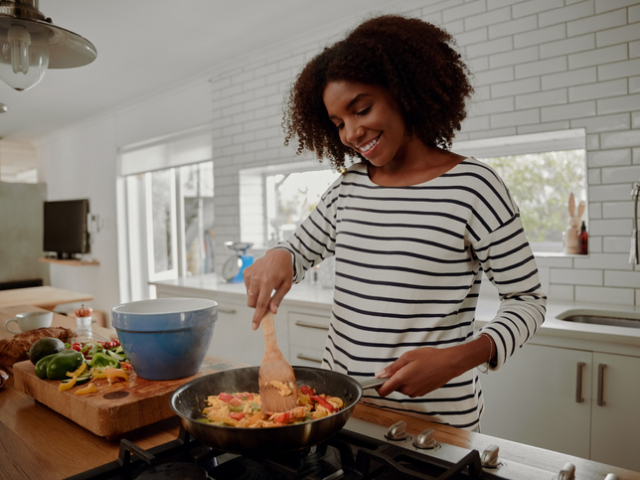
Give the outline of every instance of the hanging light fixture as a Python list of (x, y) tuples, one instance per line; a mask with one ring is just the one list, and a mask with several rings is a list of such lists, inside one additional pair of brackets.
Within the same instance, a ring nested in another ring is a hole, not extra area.
[(41, 81), (47, 68), (70, 68), (84, 66), (95, 60), (97, 53), (95, 46), (84, 38), (72, 32), (53, 25), (51, 19), (44, 16), (39, 9), (39, 0), (0, 0), (0, 79), (16, 90), (21, 91), (30, 89)]

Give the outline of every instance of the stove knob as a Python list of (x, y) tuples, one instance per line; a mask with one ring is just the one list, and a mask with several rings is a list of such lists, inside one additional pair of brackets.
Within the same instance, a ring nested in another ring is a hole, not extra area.
[(413, 446), (420, 449), (433, 449), (439, 446), (434, 437), (435, 432), (432, 428), (428, 428), (422, 432), (415, 438), (413, 442)]
[(608, 473), (604, 480), (619, 480), (619, 478), (616, 474), (610, 473)]
[(406, 427), (407, 425), (405, 421), (399, 421), (394, 424), (388, 428), (387, 432), (385, 433), (385, 437), (390, 440), (398, 441), (407, 439), (408, 435), (406, 431)]
[(483, 467), (488, 468), (496, 468), (502, 464), (499, 458), (499, 448), (496, 444), (492, 444), (484, 450), (481, 456), (481, 463)]
[(574, 465), (570, 463), (566, 463), (563, 467), (559, 472), (557, 476), (557, 480), (575, 480), (575, 467)]

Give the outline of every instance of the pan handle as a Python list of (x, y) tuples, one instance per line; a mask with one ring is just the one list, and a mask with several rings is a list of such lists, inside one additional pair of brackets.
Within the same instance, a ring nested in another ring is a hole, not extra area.
[(383, 378), (375, 378), (362, 381), (359, 382), (363, 390), (374, 388), (378, 387), (382, 385), (388, 380), (389, 380), (389, 377), (385, 377)]

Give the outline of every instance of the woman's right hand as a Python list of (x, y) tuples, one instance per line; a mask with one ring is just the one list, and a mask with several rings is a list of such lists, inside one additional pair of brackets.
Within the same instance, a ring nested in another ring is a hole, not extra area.
[(258, 259), (249, 267), (243, 271), (244, 284), (247, 290), (247, 305), (255, 309), (252, 324), (253, 331), (258, 328), (262, 319), (268, 308), (276, 315), (280, 303), (286, 294), (291, 288), (293, 280), (293, 266), (291, 253), (283, 249), (271, 249), (266, 252), (264, 256)]

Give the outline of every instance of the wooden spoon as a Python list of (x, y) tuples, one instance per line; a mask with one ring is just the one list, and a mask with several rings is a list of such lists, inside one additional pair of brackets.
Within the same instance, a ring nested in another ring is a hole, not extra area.
[(265, 353), (259, 371), (259, 391), (261, 398), (263, 412), (270, 414), (289, 411), (297, 406), (298, 394), (297, 385), (293, 369), (279, 349), (275, 333), (274, 320), (272, 312), (267, 311), (261, 321), (265, 342)]

